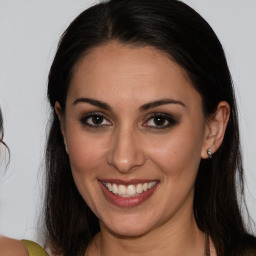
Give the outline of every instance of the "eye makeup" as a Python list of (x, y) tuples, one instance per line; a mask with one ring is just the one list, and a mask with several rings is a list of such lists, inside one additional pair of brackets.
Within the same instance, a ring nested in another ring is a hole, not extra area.
[(102, 113), (98, 112), (94, 112), (83, 115), (80, 119), (80, 123), (85, 127), (96, 128), (104, 128), (112, 125), (112, 124)]
[(154, 129), (167, 129), (177, 124), (178, 122), (178, 121), (173, 115), (165, 113), (160, 112), (158, 113), (154, 113), (148, 118), (146, 122), (143, 123), (144, 128), (145, 127), (148, 127)]
[[(146, 121), (142, 123), (142, 127), (151, 129), (162, 130), (170, 128), (177, 124), (178, 122), (177, 118), (170, 114), (165, 113), (161, 112), (156, 112), (158, 113), (152, 113), (147, 117)], [(103, 113), (99, 112), (92, 112), (85, 114), (80, 117), (79, 120), (82, 125), (82, 126), (92, 128), (98, 129), (99, 128), (105, 128), (113, 125), (109, 120)]]

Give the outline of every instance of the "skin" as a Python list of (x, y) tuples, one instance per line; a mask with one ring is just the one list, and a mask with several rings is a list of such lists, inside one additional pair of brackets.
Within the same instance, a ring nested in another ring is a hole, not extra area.
[[(229, 115), (229, 105), (225, 102), (220, 102), (216, 114), (208, 120), (203, 114), (201, 97), (194, 88), (183, 70), (164, 53), (151, 47), (132, 47), (123, 45), (116, 42), (109, 42), (90, 51), (76, 66), (67, 96), (65, 114), (57, 101), (55, 109), (60, 119), (64, 141), (67, 147), (73, 176), (78, 190), (88, 205), (98, 217), (100, 221), (101, 232), (95, 237), (91, 246), (86, 255), (196, 255), (204, 255), (204, 246), (205, 236), (198, 228), (194, 219), (193, 210), (194, 185), (199, 164), (202, 158), (207, 158), (207, 149), (211, 148), (213, 153), (217, 150), (223, 139)], [(105, 197), (99, 184), (99, 180), (118, 179), (128, 182), (133, 179), (144, 179), (158, 181), (157, 186), (152, 196), (142, 203), (134, 207), (118, 207), (109, 202)], [(108, 105), (108, 109), (80, 100), (82, 98), (87, 98), (99, 101)], [(157, 125), (152, 115), (160, 113), (171, 117), (171, 123), (166, 118), (160, 117), (161, 125)], [(92, 118), (88, 117), (89, 113), (103, 116), (100, 125), (96, 127)], [(155, 106), (148, 104), (160, 100), (173, 101)]]
[(28, 252), (25, 246), (21, 241), (9, 238), (2, 236), (0, 236), (0, 255), (3, 256), (12, 256), (16, 255), (23, 256), (28, 256)]

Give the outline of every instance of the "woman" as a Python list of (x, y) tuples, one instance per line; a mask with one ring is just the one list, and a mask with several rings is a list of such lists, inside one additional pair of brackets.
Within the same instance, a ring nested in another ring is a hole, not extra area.
[[(214, 32), (203, 18), (184, 3), (174, 0), (129, 0), (112, 0), (94, 6), (80, 14), (71, 24), (62, 37), (49, 74), (48, 98), (52, 108), (52, 121), (48, 140), (46, 161), (48, 181), (45, 208), (45, 217), (48, 234), (48, 247), (51, 255), (248, 255), (255, 255), (256, 239), (247, 232), (242, 219), (238, 198), (243, 194), (243, 170), (240, 149), (236, 104), (230, 74), (222, 47)], [(240, 184), (236, 185), (236, 176)]]
[[(22, 241), (10, 238), (5, 237), (1, 235), (0, 236), (0, 255), (3, 256), (16, 256), (14, 255), (21, 256), (47, 256), (46, 252), (41, 248), (41, 246), (31, 241), (26, 240), (22, 240)], [(1, 109), (0, 110), (0, 145), (2, 144), (8, 148), (4, 142), (3, 141), (4, 132), (3, 125), (3, 121)]]

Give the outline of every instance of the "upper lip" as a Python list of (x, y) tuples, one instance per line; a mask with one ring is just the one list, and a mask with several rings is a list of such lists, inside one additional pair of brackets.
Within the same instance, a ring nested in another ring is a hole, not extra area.
[(109, 183), (120, 185), (132, 185), (142, 183), (142, 184), (145, 183), (154, 182), (154, 181), (158, 182), (158, 180), (154, 179), (132, 179), (128, 180), (114, 179), (99, 179), (100, 182)]

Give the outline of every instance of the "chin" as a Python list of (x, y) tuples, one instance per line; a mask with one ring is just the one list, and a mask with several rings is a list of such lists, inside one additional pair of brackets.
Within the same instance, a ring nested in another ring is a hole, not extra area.
[(142, 218), (140, 218), (138, 222), (136, 219), (126, 218), (126, 220), (115, 218), (115, 222), (109, 223), (108, 221), (103, 224), (104, 228), (105, 227), (117, 236), (126, 237), (137, 237), (142, 236), (147, 233), (151, 230), (153, 225), (145, 221), (141, 222)]
[(119, 228), (113, 229), (111, 230), (113, 234), (117, 235), (115, 236), (124, 237), (128, 237), (132, 238), (139, 237), (145, 235), (148, 231), (148, 229), (144, 228), (130, 227), (128, 228), (123, 228), (122, 230)]

